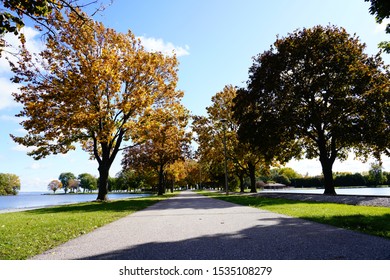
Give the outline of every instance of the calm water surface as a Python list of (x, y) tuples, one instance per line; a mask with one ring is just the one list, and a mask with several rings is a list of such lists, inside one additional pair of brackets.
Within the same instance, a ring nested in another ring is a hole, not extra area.
[[(74, 203), (92, 201), (96, 199), (97, 195), (96, 193), (90, 194), (81, 194), (77, 195), (73, 194), (46, 195), (40, 192), (21, 192), (15, 196), (0, 196), (0, 212), (28, 209), (30, 208), (41, 207)], [(367, 195), (390, 196), (390, 186), (385, 188), (337, 188), (336, 190), (337, 194), (344, 195)], [(324, 189), (284, 189), (282, 190), (265, 190), (261, 192), (271, 192), (275, 193), (280, 192), (303, 193), (315, 193), (322, 194)], [(126, 193), (122, 194), (108, 194), (109, 199), (116, 199), (134, 197), (141, 197), (150, 195), (148, 194), (129, 194)]]
[[(97, 197), (97, 193), (89, 194), (70, 194), (48, 195), (44, 195), (44, 193), (38, 192), (21, 192), (15, 196), (0, 196), (0, 211), (15, 210), (49, 206), (91, 201), (95, 200)], [(108, 194), (109, 199), (116, 199), (134, 197), (141, 197), (150, 195), (148, 194), (130, 194), (124, 193), (122, 194)]]

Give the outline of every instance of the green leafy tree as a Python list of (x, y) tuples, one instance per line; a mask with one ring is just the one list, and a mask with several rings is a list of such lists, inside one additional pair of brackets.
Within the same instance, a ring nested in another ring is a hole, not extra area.
[(376, 186), (385, 184), (387, 180), (387, 178), (383, 172), (383, 168), (381, 163), (379, 162), (374, 162), (372, 163), (371, 163), (369, 172), (368, 173), (368, 182), (371, 186), (372, 185)]
[[(377, 23), (381, 24), (384, 20), (390, 18), (390, 2), (387, 0), (365, 0), (366, 2), (370, 2), (371, 4), (369, 10), (369, 12), (373, 15), (375, 15)], [(390, 42), (388, 41), (384, 41), (379, 44), (379, 47), (384, 49), (387, 53), (390, 53)], [(386, 33), (390, 34), (390, 24), (387, 24), (386, 29)]]
[(270, 179), (273, 181), (287, 185), (290, 185), (293, 181), (293, 179), (302, 178), (302, 175), (298, 173), (293, 169), (288, 167), (284, 167), (280, 168), (277, 168), (270, 170)]
[[(147, 166), (143, 163), (140, 165), (133, 165), (134, 169), (125, 169), (119, 172), (116, 176), (117, 185), (117, 190), (128, 191), (132, 189), (135, 191), (140, 190), (151, 189), (157, 184), (158, 180), (156, 173), (151, 167)], [(143, 166), (143, 169), (138, 167)]]
[(76, 179), (76, 177), (73, 173), (69, 172), (65, 172), (60, 174), (58, 179), (61, 181), (63, 189), (66, 194), (70, 186), (69, 185), (70, 180), (75, 179)]
[(92, 175), (87, 173), (83, 173), (78, 176), (79, 184), (80, 187), (83, 188), (83, 192), (88, 191), (92, 191), (97, 189), (97, 179)]
[(109, 177), (108, 180), (108, 187), (109, 191), (118, 190), (117, 183), (117, 178), (113, 177)]
[(366, 186), (366, 182), (367, 183), (363, 175), (359, 173), (352, 174), (350, 173), (343, 173), (337, 172), (334, 176), (334, 182), (336, 186)]
[(343, 28), (317, 26), (310, 29), (298, 30), (284, 38), (278, 38), (271, 49), (257, 56), (249, 72), (249, 79), (246, 89), (241, 90), (236, 99), (235, 115), (240, 125), (239, 134), (242, 139), (261, 149), (264, 153), (279, 154), (294, 151), (291, 155), (300, 159), (300, 152), (305, 153), (307, 158), (319, 158), (323, 172), (325, 189), (324, 194), (335, 195), (332, 169), (335, 159), (345, 159), (352, 148), (363, 159), (372, 154), (379, 158), (382, 152), (389, 154), (389, 75), (379, 55), (371, 57), (364, 53), (365, 45), (355, 36), (351, 37)]
[[(21, 28), (25, 26), (25, 19), (27, 18), (35, 23), (35, 27), (39, 30), (45, 30), (46, 34), (54, 35), (56, 32), (52, 22), (54, 13), (62, 13), (67, 10), (71, 10), (78, 14), (79, 19), (83, 22), (84, 16), (79, 10), (91, 4), (96, 4), (97, 0), (92, 0), (88, 2), (80, 0), (2, 0), (0, 3), (0, 57), (3, 49), (6, 45), (3, 35), (7, 33), (12, 33), (18, 36), (22, 43), (24, 43), (24, 36), (20, 33)], [(103, 5), (95, 9), (94, 14), (98, 11), (104, 9)]]
[(18, 176), (14, 174), (4, 173), (0, 173), (0, 195), (17, 195), (17, 194), (20, 189), (20, 180)]

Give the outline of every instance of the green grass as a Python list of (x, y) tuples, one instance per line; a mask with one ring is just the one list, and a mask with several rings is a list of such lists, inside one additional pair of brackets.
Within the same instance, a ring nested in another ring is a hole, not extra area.
[(137, 211), (145, 208), (157, 202), (172, 196), (170, 193), (164, 196), (156, 196), (112, 201), (102, 203), (92, 202), (38, 209), (29, 211), (0, 214), (0, 260), (19, 259), (26, 259), (59, 245), (69, 240), (91, 231), (106, 224)]
[(232, 195), (228, 196), (214, 193), (201, 193), (208, 196), (238, 204), (259, 208), (286, 215), (300, 218), (320, 223), (332, 225), (338, 227), (357, 231), (386, 238), (390, 238), (390, 208), (386, 207), (357, 206), (344, 204), (302, 201), (298, 201), (276, 198), (258, 197), (238, 195)]

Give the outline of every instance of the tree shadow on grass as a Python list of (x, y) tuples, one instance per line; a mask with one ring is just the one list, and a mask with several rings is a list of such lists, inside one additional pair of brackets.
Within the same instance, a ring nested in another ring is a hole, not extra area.
[(109, 211), (114, 212), (121, 212), (138, 211), (154, 204), (162, 200), (154, 198), (135, 198), (131, 199), (123, 200), (119, 200), (104, 202), (94, 202), (80, 203), (68, 205), (56, 206), (26, 211), (26, 213), (31, 214), (47, 214), (62, 213), (66, 212), (71, 213), (84, 212), (105, 212)]
[[(319, 216), (299, 216), (302, 219), (330, 225), (346, 229), (356, 230), (357, 231), (390, 239), (390, 214), (374, 215), (350, 214), (352, 215), (337, 215), (329, 216), (325, 215)], [(242, 205), (249, 205), (257, 208), (280, 205), (293, 205), (305, 203), (306, 204), (326, 204), (330, 202), (310, 201), (306, 201), (294, 200), (272, 197), (271, 198), (258, 196), (254, 197), (238, 195), (239, 196), (222, 196), (216, 197), (222, 200), (238, 203)]]
[(349, 215), (322, 217), (302, 217), (300, 218), (320, 223), (327, 224), (345, 229), (349, 229), (373, 235), (390, 239), (390, 214), (386, 214), (373, 216), (369, 216), (357, 214), (355, 215)]

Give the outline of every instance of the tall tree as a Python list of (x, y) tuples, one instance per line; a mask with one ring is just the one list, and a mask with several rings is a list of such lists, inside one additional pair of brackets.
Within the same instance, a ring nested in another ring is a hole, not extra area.
[[(238, 127), (237, 121), (233, 117), (233, 101), (237, 94), (237, 90), (232, 85), (228, 85), (221, 91), (215, 94), (212, 98), (212, 105), (207, 108), (207, 117), (194, 117), (193, 129), (197, 135), (197, 141), (199, 145), (198, 150), (198, 154), (203, 160), (214, 161), (210, 166), (215, 165), (224, 161), (224, 148), (223, 141), (226, 136), (226, 146), (227, 154), (230, 164), (230, 171), (233, 172), (240, 178), (243, 173), (250, 177), (251, 185), (251, 192), (256, 192), (256, 173), (259, 169), (260, 165), (265, 166), (267, 164), (264, 156), (255, 149), (250, 147), (247, 143), (243, 143), (239, 141), (237, 133)], [(223, 119), (225, 123), (221, 122)]]
[(73, 173), (69, 172), (65, 172), (60, 174), (58, 179), (61, 181), (63, 188), (65, 193), (67, 193), (69, 186), (69, 184), (70, 180), (75, 179), (76, 179), (76, 177)]
[(158, 194), (161, 195), (165, 192), (164, 177), (167, 166), (179, 159), (183, 158), (190, 153), (191, 132), (186, 131), (189, 119), (189, 112), (179, 101), (182, 96), (180, 95), (168, 105), (156, 109), (146, 116), (146, 120), (140, 120), (143, 124), (140, 130), (136, 132), (134, 138), (139, 140), (136, 141), (142, 144), (135, 150), (125, 151), (122, 163), (124, 169), (131, 169), (140, 164), (153, 167), (158, 174)]
[(319, 158), (324, 176), (325, 194), (336, 195), (333, 182), (332, 169), (335, 158), (344, 159), (352, 148), (360, 155), (366, 156), (372, 153), (379, 157), (381, 152), (389, 152), (389, 81), (387, 72), (380, 56), (370, 57), (364, 53), (365, 45), (355, 36), (351, 37), (344, 29), (331, 26), (325, 27), (317, 26), (313, 28), (297, 31), (284, 38), (278, 39), (270, 50), (258, 55), (249, 71), (249, 79), (246, 89), (241, 91), (236, 100), (235, 115), (240, 124), (239, 135), (244, 139), (256, 146), (277, 154), (292, 147), (301, 149), (308, 158)]
[(26, 119), (21, 123), (28, 134), (22, 137), (11, 136), (18, 144), (36, 147), (29, 155), (38, 160), (51, 154), (64, 153), (75, 148), (74, 143), (80, 143), (85, 151), (89, 152), (92, 158), (97, 160), (99, 173), (99, 187), (98, 200), (107, 200), (107, 182), (110, 168), (117, 154), (131, 137), (131, 133), (137, 126), (146, 113), (150, 114), (154, 107), (162, 107), (178, 95), (175, 89), (177, 81), (177, 60), (175, 56), (168, 57), (156, 52), (152, 53), (145, 50), (131, 32), (123, 34), (107, 28), (101, 23), (90, 20), (86, 24), (78, 20), (78, 14), (70, 12), (65, 23), (62, 13), (55, 13), (60, 20), (53, 23), (60, 36), (48, 36), (46, 49), (35, 58), (22, 46), (22, 60), (12, 68), (15, 74), (13, 81), (21, 84), (21, 92), (14, 94), (15, 99), (23, 105), (23, 109), (18, 116)]

